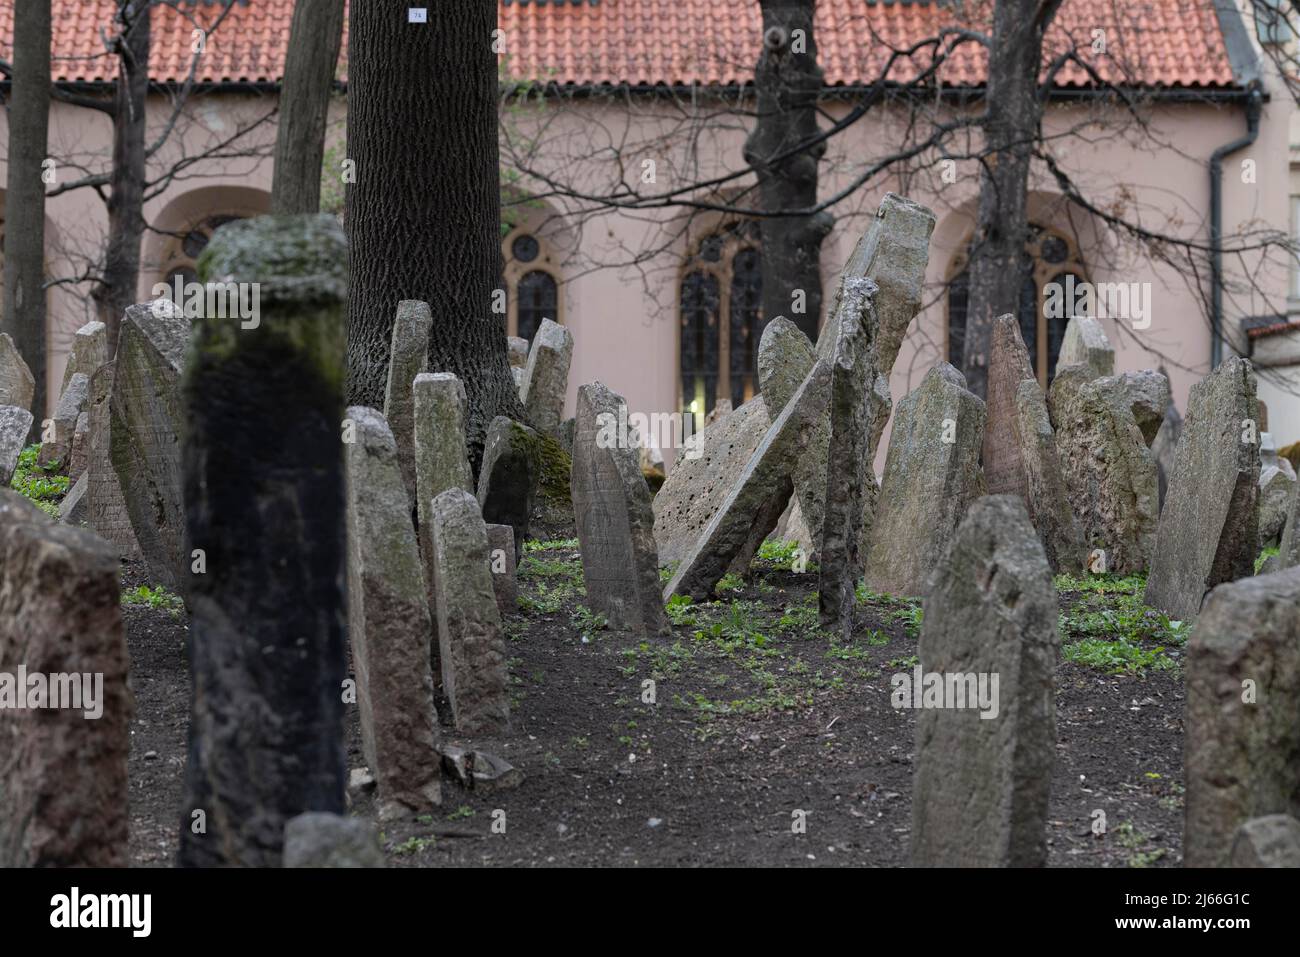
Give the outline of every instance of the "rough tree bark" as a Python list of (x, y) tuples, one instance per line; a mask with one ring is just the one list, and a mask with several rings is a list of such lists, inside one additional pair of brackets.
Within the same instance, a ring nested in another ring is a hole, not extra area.
[(495, 0), (461, 0), (428, 6), (428, 23), (412, 24), (376, 3), (350, 3), (348, 145), (357, 180), (347, 187), (346, 222), (352, 264), (348, 332), (348, 404), (382, 408), (393, 325), (398, 301), (410, 298), (429, 302), (434, 320), (429, 347), (429, 371), (454, 373), (465, 383), (468, 405), (466, 428), (471, 460), (477, 470), (488, 425), (496, 415), (525, 418), (508, 364), (503, 319), (490, 308), (500, 268), (500, 210), (497, 123), (497, 58), (491, 46), (497, 18)]
[(0, 316), (0, 329), (9, 334), (35, 377), (34, 429), (38, 429), (47, 407), (46, 384), (46, 294), (44, 286), (45, 187), (42, 164), (46, 157), (51, 73), (50, 65), (51, 15), (50, 0), (32, 0), (21, 5), (21, 16), (15, 17), (13, 77), (9, 108), (9, 146), (5, 213), (3, 312)]
[(345, 0), (297, 0), (294, 7), (280, 99), (279, 117), (273, 173), (271, 211), (275, 214), (313, 213), (319, 211), (321, 172), (329, 100), (341, 43)]
[(998, 0), (995, 7), (993, 37), (986, 94), (985, 145), (986, 158), (981, 177), (976, 228), (969, 268), (970, 284), (964, 343), (963, 371), (971, 392), (984, 397), (994, 317), (1007, 313), (1018, 314), (1019, 293), (1029, 265), (1025, 251), (1028, 234), (1027, 203), (1028, 176), (1032, 153), (1041, 131), (1042, 104), (1038, 96), (1038, 75), (1041, 67), (1043, 38), (1062, 0)]
[(123, 29), (118, 59), (119, 75), (116, 83), (113, 120), (114, 134), (108, 209), (109, 230), (104, 272), (92, 292), (102, 321), (106, 324), (110, 354), (114, 354), (121, 320), (126, 308), (136, 301), (140, 264), (140, 246), (145, 224), (142, 213), (146, 168), (146, 105), (150, 48), (150, 0), (133, 0), (119, 5), (118, 20)]
[[(823, 142), (778, 162), (767, 162), (818, 133), (816, 106), (824, 75), (817, 63), (813, 29), (816, 0), (761, 0), (764, 45), (755, 70), (757, 121), (744, 146), (745, 160), (757, 169), (761, 208), (768, 211), (812, 207), (817, 199), (817, 167), (827, 145)], [(767, 218), (760, 221), (763, 286), (763, 324), (778, 316), (786, 315), (815, 341), (821, 309), (820, 246), (833, 225), (833, 217), (824, 211), (812, 217)]]

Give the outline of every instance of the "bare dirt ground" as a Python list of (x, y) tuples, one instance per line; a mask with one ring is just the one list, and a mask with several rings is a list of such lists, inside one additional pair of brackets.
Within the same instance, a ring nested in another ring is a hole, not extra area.
[[(465, 740), (444, 724), (444, 740), (491, 750), (523, 770), (524, 782), (510, 791), (469, 791), (444, 780), (443, 805), (432, 813), (378, 827), (391, 866), (702, 865), (900, 866), (908, 862), (914, 712), (891, 708), (889, 677), (916, 664), (919, 604), (863, 593), (853, 643), (838, 645), (816, 629), (815, 575), (791, 571), (788, 552), (767, 548), (748, 582), (732, 581), (719, 602), (672, 608), (673, 635), (641, 641), (608, 630), (585, 609), (576, 541), (531, 543), (520, 572), (521, 609), (506, 622), (514, 730), (505, 740)], [(1182, 628), (1140, 607), (1140, 579), (1062, 582), (1063, 656), (1057, 679), (1058, 752), (1049, 819), (1049, 863), (1065, 867), (1163, 867), (1181, 864)], [(131, 859), (136, 866), (171, 866), (176, 857), (190, 684), (184, 650), (186, 614), (176, 607), (131, 604), (125, 611), (137, 708), (131, 756)], [(349, 767), (364, 765), (354, 708), (348, 716)], [(358, 788), (349, 794), (353, 814), (373, 818), (374, 795)], [(124, 585), (140, 585), (140, 568), (126, 567)], [(654, 704), (642, 699), (653, 680)], [(1092, 831), (1104, 813), (1105, 834)]]

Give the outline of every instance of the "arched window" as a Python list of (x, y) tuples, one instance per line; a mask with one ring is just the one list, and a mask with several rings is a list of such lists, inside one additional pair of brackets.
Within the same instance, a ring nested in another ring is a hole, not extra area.
[(757, 394), (756, 354), (761, 327), (762, 278), (757, 225), (751, 222), (735, 223), (702, 239), (687, 262), (681, 285), (680, 314), (680, 367), (682, 411), (708, 415), (720, 399), (729, 399), (735, 408)]
[(502, 248), (504, 268), (499, 287), (505, 291), (507, 334), (531, 340), (544, 318), (563, 323), (559, 291), (559, 274), (552, 251), (545, 240), (526, 226), (512, 228), (506, 233)]
[(174, 297), (177, 276), (182, 283), (197, 282), (196, 264), (199, 257), (210, 241), (215, 231), (224, 224), (248, 218), (242, 215), (218, 214), (206, 218), (172, 240), (168, 245), (164, 261), (164, 280)]
[[(1045, 227), (1031, 225), (1029, 241), (1026, 245), (1025, 273), (1021, 281), (1021, 289), (1016, 311), (1023, 337), (1040, 383), (1046, 387), (1054, 375), (1068, 317), (1056, 319), (1047, 317), (1044, 308), (1046, 286), (1053, 282), (1065, 283), (1067, 276), (1073, 276), (1076, 282), (1082, 282), (1086, 274), (1074, 243), (1065, 235)], [(947, 290), (948, 319), (947, 328), (947, 360), (960, 369), (964, 356), (964, 334), (969, 295), (968, 250), (954, 262)]]

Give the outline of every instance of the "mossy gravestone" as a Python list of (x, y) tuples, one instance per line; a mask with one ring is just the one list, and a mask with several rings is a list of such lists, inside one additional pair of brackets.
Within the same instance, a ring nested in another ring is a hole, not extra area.
[(267, 216), (222, 226), (199, 261), (199, 279), (258, 283), (259, 322), (204, 317), (197, 320), (182, 383), (185, 413), (183, 468), (187, 524), (186, 555), (200, 549), (203, 555), (187, 566), (192, 622), (187, 636), (193, 688), (189, 751), (182, 808), (180, 862), (184, 866), (279, 866), (287, 820), (308, 810), (343, 813), (346, 766), (343, 738), (345, 527), (342, 441), (347, 247), (341, 229), (331, 216)]

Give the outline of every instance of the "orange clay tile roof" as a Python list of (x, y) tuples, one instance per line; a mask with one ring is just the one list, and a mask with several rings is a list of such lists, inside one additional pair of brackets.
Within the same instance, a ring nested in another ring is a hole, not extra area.
[[(499, 23), (505, 38), (504, 66), (509, 77), (580, 85), (617, 84), (726, 85), (750, 82), (761, 36), (758, 0), (498, 0)], [(1066, 0), (1047, 38), (1053, 52), (1072, 42), (1107, 81), (1142, 87), (1223, 88), (1234, 84), (1212, 0)], [(828, 86), (872, 83), (889, 55), (889, 45), (909, 45), (954, 22), (954, 6), (919, 0), (819, 0), (815, 36)], [(196, 77), (203, 82), (277, 82), (282, 73), (293, 0), (239, 0), (208, 44)], [(115, 0), (54, 0), (53, 72), (57, 81), (112, 81), (113, 61), (104, 51), (100, 30), (110, 31)], [(158, 82), (183, 82), (190, 68), (193, 23), (167, 5), (153, 11), (151, 73)], [(938, 74), (947, 86), (982, 85), (988, 58), (970, 44), (956, 52)], [(0, 56), (10, 58), (14, 0), (0, 0)], [(210, 23), (220, 8), (219, 0), (183, 0), (179, 5), (202, 23)], [(1088, 87), (1092, 79), (1073, 63), (1058, 75), (1058, 86)], [(890, 79), (907, 80), (922, 66), (917, 61), (896, 64)], [(989, 9), (988, 0), (968, 0), (964, 9)], [(409, 4), (395, 0), (371, 0), (391, 4), (401, 16)], [(1094, 41), (1104, 35), (1107, 53), (1093, 53)], [(422, 0), (426, 7), (460, 0)]]

